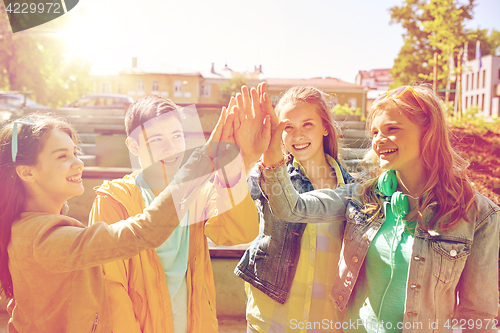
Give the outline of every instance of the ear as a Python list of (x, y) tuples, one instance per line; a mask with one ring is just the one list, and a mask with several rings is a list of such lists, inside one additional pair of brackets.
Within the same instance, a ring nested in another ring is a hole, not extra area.
[(130, 137), (127, 137), (125, 142), (129, 150), (133, 155), (138, 156), (139, 156), (139, 149), (137, 141)]
[(22, 181), (29, 182), (35, 182), (36, 178), (34, 172), (34, 170), (32, 166), (22, 165), (18, 165), (20, 166), (16, 166), (16, 172), (19, 177)]
[(326, 128), (324, 131), (324, 135), (323, 133), (324, 136), (328, 136), (329, 134)]

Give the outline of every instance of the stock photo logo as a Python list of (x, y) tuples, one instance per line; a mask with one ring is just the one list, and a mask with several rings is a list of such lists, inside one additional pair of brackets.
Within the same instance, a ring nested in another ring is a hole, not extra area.
[(29, 29), (53, 20), (65, 14), (75, 7), (78, 4), (79, 0), (4, 0), (5, 10), (8, 16), (13, 33)]

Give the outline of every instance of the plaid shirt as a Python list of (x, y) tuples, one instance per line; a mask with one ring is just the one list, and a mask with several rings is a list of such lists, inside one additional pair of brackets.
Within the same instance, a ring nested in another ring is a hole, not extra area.
[[(341, 228), (339, 223), (337, 229), (333, 229), (332, 224), (308, 224), (302, 237), (300, 256), (289, 297), (283, 305), (273, 300), (256, 288), (245, 282), (245, 289), (248, 301), (246, 314), (247, 320), (254, 329), (260, 332), (343, 332), (335, 328), (335, 323), (342, 322), (343, 315), (336, 308), (334, 304), (329, 298), (329, 292), (332, 288), (334, 277), (337, 271), (341, 247)], [(327, 155), (330, 164), (336, 173), (337, 187), (344, 185), (342, 174), (336, 161)], [(297, 161), (293, 161), (294, 166), (305, 171)]]

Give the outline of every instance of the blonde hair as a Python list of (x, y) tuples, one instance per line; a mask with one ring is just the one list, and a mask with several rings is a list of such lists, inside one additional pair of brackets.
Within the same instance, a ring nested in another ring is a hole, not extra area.
[[(452, 147), (449, 138), (451, 134), (445, 119), (445, 114), (441, 106), (441, 98), (434, 94), (432, 88), (428, 85), (419, 85), (412, 87), (420, 99), (427, 107), (427, 111), (422, 109), (415, 99), (401, 99), (383, 98), (374, 102), (367, 119), (367, 129), (375, 118), (381, 111), (398, 109), (411, 121), (416, 124), (422, 129), (421, 146), (421, 156), (424, 167), (428, 175), (428, 179), (422, 180), (425, 184), (418, 201), (418, 209), (416, 213), (418, 224), (425, 230), (431, 230), (438, 221), (438, 228), (445, 230), (451, 229), (459, 223), (461, 219), (468, 221), (467, 213), (475, 202), (475, 195), (466, 172), (469, 163), (456, 153)], [(372, 173), (373, 178), (364, 185), (364, 193), (361, 200), (367, 203), (368, 211), (376, 211), (375, 215), (381, 214), (381, 204), (375, 194), (380, 173), (376, 155), (372, 149), (367, 155), (366, 160), (370, 160), (376, 169)], [(438, 204), (438, 208), (434, 217), (427, 226), (423, 225), (422, 216), (423, 210), (435, 200)], [(448, 216), (450, 221), (445, 222)]]
[(283, 112), (291, 106), (295, 106), (297, 103), (301, 102), (314, 105), (322, 121), (323, 125), (329, 134), (323, 137), (323, 148), (325, 153), (326, 153), (338, 161), (341, 162), (339, 151), (341, 147), (338, 140), (339, 136), (339, 125), (332, 119), (331, 104), (331, 97), (327, 94), (316, 88), (311, 86), (296, 86), (287, 90), (281, 98), (275, 108), (275, 111), (278, 117), (282, 111)]

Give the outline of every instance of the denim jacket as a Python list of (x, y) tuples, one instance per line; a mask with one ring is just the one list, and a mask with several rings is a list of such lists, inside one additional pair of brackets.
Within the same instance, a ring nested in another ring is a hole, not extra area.
[[(451, 230), (434, 230), (427, 232), (417, 226), (415, 233), (407, 283), (403, 332), (449, 332), (453, 328), (471, 329), (476, 332), (486, 330), (491, 331), (498, 309), (498, 264), (500, 208), (484, 196), (477, 194), (476, 199), (477, 209), (473, 206), (468, 213), (470, 223), (463, 220)], [(368, 215), (361, 212), (362, 205), (359, 199), (360, 185), (356, 183), (347, 185), (333, 190), (319, 190), (299, 195), (292, 185), (283, 166), (273, 170), (265, 170), (259, 179), (259, 184), (267, 197), (272, 211), (278, 218), (293, 222), (324, 223), (342, 223), (345, 227), (338, 276), (333, 277), (335, 281), (330, 296), (341, 310), (345, 308), (354, 288), (364, 260), (371, 242), (384, 221), (384, 217), (370, 221)], [(432, 203), (422, 212), (424, 225), (434, 217), (437, 203)]]
[[(260, 227), (259, 234), (245, 253), (235, 269), (234, 273), (279, 303), (284, 304), (289, 295), (299, 259), (302, 236), (306, 227), (306, 223), (290, 223), (279, 219), (271, 213), (270, 207), (258, 184), (259, 171), (255, 167), (250, 174), (248, 181), (250, 192), (258, 207), (260, 218)], [(287, 175), (290, 179), (295, 189), (301, 193), (314, 190), (312, 183), (302, 171), (295, 168), (291, 162), (286, 165)], [(338, 163), (345, 184), (351, 182), (352, 178), (348, 172)]]

